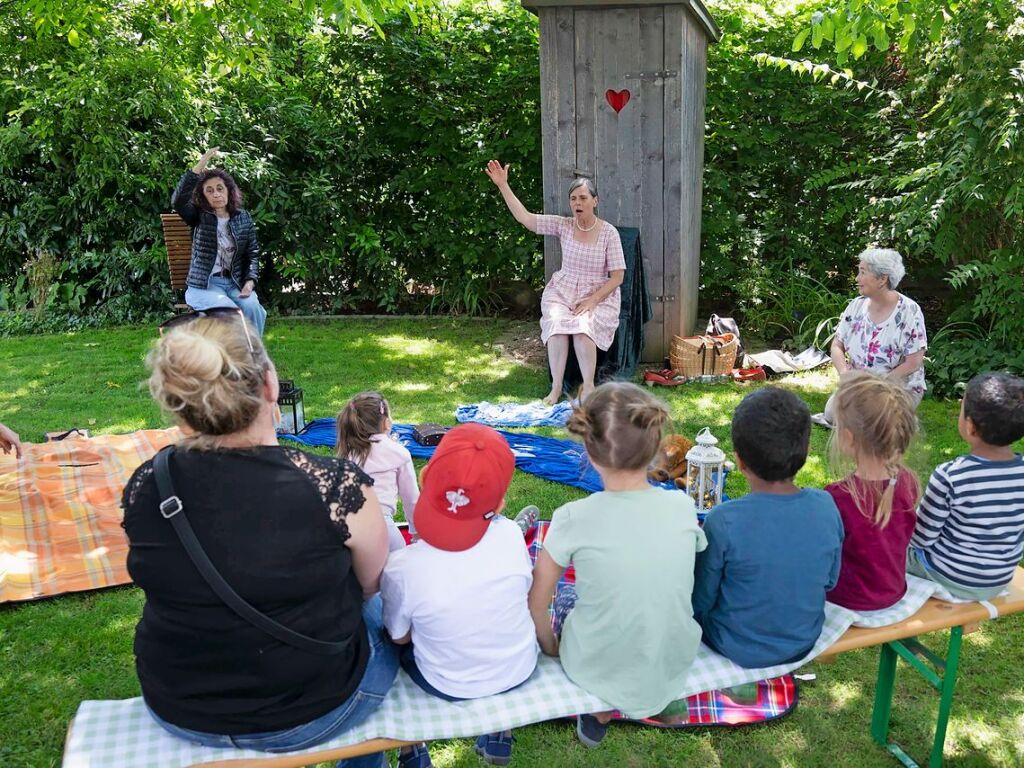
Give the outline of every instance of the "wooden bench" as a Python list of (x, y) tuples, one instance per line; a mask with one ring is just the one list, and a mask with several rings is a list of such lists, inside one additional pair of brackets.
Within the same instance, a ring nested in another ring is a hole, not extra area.
[[(160, 218), (166, 247), (171, 287), (176, 292), (184, 292), (187, 287), (186, 281), (191, 261), (192, 237), (192, 231), (188, 224), (176, 213), (163, 213)], [(175, 304), (175, 310), (187, 310), (191, 308), (184, 301)]]
[[(902, 658), (938, 691), (939, 704), (932, 749), (927, 766), (937, 768), (942, 765), (945, 739), (953, 698), (965, 630), (983, 621), (1024, 611), (1024, 568), (1018, 568), (1007, 595), (990, 601), (992, 612), (982, 603), (951, 604), (932, 598), (911, 617), (900, 622), (877, 628), (851, 627), (830, 647), (814, 660), (827, 662), (842, 653), (881, 645), (881, 653), (871, 725), (872, 738), (905, 766), (918, 766), (897, 744), (889, 741), (888, 735), (898, 658)], [(207, 768), (298, 768), (397, 748), (414, 742), (389, 739), (372, 739), (358, 744), (299, 755), (268, 755), (264, 758), (226, 758), (197, 764)], [(917, 639), (918, 635), (949, 629), (950, 633), (945, 659), (927, 649)]]
[[(871, 723), (871, 734), (874, 741), (885, 748), (907, 768), (918, 768), (918, 764), (897, 744), (888, 737), (898, 658), (902, 659), (938, 691), (939, 703), (932, 749), (927, 764), (929, 768), (938, 768), (942, 765), (944, 745), (961, 655), (963, 634), (983, 621), (1024, 611), (1024, 568), (1018, 567), (1006, 595), (988, 602), (996, 613), (994, 617), (985, 605), (977, 602), (953, 604), (931, 599), (914, 615), (899, 623), (872, 629), (852, 627), (832, 646), (815, 660), (826, 662), (840, 653), (880, 645), (881, 651)], [(945, 659), (931, 651), (918, 641), (918, 635), (950, 629)]]

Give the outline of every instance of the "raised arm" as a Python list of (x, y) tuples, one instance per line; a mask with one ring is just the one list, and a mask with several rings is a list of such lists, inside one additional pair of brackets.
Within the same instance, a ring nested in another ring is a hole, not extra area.
[(194, 189), (199, 180), (199, 176), (206, 168), (209, 162), (218, 151), (219, 147), (214, 147), (207, 150), (192, 169), (184, 174), (172, 194), (171, 204), (173, 209), (189, 226), (194, 227), (199, 222), (199, 212), (194, 205), (191, 200)]
[(532, 232), (537, 233), (537, 215), (529, 212), (512, 191), (508, 183), (508, 165), (502, 166), (498, 160), (490, 160), (487, 165), (485, 171), (490, 179), (498, 188), (509, 210), (517, 221)]

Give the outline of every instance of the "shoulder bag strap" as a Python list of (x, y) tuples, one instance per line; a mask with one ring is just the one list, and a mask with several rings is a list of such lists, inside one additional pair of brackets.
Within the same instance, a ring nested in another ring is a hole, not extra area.
[(169, 445), (157, 453), (153, 461), (155, 478), (161, 500), (159, 508), (163, 517), (169, 520), (192, 562), (207, 583), (223, 602), (245, 620), (280, 641), (304, 651), (320, 655), (336, 655), (349, 648), (350, 640), (335, 642), (321, 641), (293, 631), (258, 610), (239, 595), (224, 579), (210, 560), (199, 542), (184, 512), (182, 502), (175, 492), (169, 469), (169, 458), (175, 448)]

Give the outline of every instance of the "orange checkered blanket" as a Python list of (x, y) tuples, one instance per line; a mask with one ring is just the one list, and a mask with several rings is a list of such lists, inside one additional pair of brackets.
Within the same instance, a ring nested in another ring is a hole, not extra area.
[(24, 446), (24, 457), (19, 461), (12, 455), (0, 455), (0, 603), (27, 600), (130, 583), (126, 568), (127, 541), (122, 528), (121, 492), (134, 469), (164, 446), (181, 438), (178, 429), (140, 431), (126, 435), (109, 435)]

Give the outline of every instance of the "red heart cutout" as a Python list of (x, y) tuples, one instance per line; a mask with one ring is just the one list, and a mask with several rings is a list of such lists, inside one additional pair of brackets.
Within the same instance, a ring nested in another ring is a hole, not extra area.
[(630, 91), (626, 89), (617, 92), (610, 89), (605, 94), (607, 102), (617, 114), (624, 108), (629, 101), (631, 96)]

